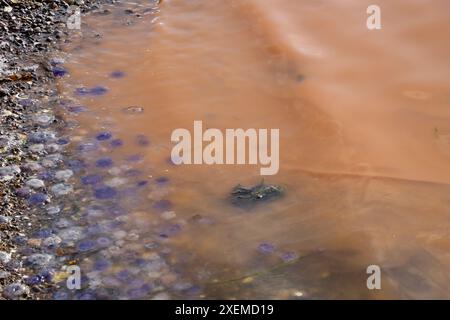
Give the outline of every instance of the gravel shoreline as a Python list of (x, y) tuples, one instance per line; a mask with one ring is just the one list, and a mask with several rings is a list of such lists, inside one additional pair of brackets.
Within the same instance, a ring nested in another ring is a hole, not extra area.
[[(115, 1), (91, 1), (87, 0), (51, 1), (0, 0), (0, 97), (1, 101), (0, 116), (0, 299), (47, 299), (52, 297), (54, 284), (52, 272), (45, 268), (52, 257), (43, 250), (59, 240), (53, 235), (35, 234), (42, 231), (42, 221), (49, 218), (40, 216), (42, 210), (38, 210), (40, 205), (47, 204), (46, 209), (49, 215), (59, 210), (57, 206), (48, 205), (57, 192), (65, 190), (47, 190), (44, 176), (39, 175), (41, 168), (53, 168), (57, 171), (63, 161), (65, 140), (59, 136), (64, 127), (64, 121), (57, 113), (55, 108), (60, 102), (54, 78), (62, 75), (65, 70), (58, 68), (58, 61), (51, 60), (51, 55), (71, 33), (66, 24), (68, 17), (68, 8), (71, 4), (79, 7), (82, 13), (92, 10), (100, 9), (103, 2), (113, 3)], [(66, 168), (57, 172), (62, 180), (72, 173)]]

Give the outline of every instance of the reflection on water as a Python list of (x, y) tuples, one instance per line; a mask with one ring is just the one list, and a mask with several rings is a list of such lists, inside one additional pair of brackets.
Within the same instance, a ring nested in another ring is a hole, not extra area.
[[(65, 97), (72, 152), (87, 165), (79, 169), (79, 204), (84, 222), (105, 249), (93, 252), (86, 250), (92, 240), (82, 240), (76, 257), (92, 284), (89, 289), (100, 297), (121, 298), (436, 298), (448, 297), (450, 257), (449, 211), (450, 177), (449, 141), (450, 47), (445, 37), (450, 29), (449, 4), (443, 1), (381, 1), (383, 29), (369, 32), (365, 25), (367, 3), (359, 1), (255, 1), (164, 1), (159, 8), (150, 3), (126, 3), (110, 8), (110, 14), (93, 14), (86, 18), (81, 37), (74, 36), (66, 50), (69, 54), (65, 65), (71, 75), (59, 81)], [(284, 198), (247, 210), (237, 208), (228, 202), (228, 194), (236, 184), (253, 185), (260, 182), (259, 167), (230, 165), (176, 166), (170, 163), (170, 133), (177, 128), (192, 128), (193, 120), (202, 120), (206, 128), (280, 128), (280, 172), (265, 181), (283, 186), (287, 191)], [(383, 272), (381, 292), (369, 291), (366, 286), (366, 266), (379, 265)]]

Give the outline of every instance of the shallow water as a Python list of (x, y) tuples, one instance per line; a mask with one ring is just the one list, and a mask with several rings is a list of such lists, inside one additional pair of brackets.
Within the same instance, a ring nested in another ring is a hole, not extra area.
[[(231, 1), (190, 1), (166, 0), (159, 7), (147, 2), (124, 2), (106, 15), (90, 14), (65, 50), (68, 75), (58, 82), (65, 98), (69, 99), (65, 106), (73, 154), (87, 163), (76, 178), (90, 176), (94, 181), (79, 180), (79, 205), (88, 225), (105, 224), (112, 218), (94, 210), (111, 212), (122, 221), (116, 232), (125, 231), (125, 241), (116, 240), (117, 253), (108, 265), (92, 276), (101, 283), (89, 289), (111, 298), (150, 298), (161, 292), (179, 298), (449, 298), (450, 264), (449, 206), (450, 176), (450, 83), (449, 4), (445, 1), (380, 1), (383, 27), (379, 32), (366, 29), (367, 3), (359, 1), (321, 1), (263, 0)], [(174, 165), (170, 163), (171, 133), (175, 128), (192, 128), (194, 120), (201, 120), (207, 128), (280, 128), (280, 170), (277, 175), (265, 177), (265, 182), (281, 185), (287, 190), (284, 198), (246, 210), (231, 205), (227, 197), (235, 184), (253, 185), (261, 181), (258, 165)], [(368, 291), (366, 267), (373, 264), (382, 268), (382, 291)], [(104, 252), (79, 256), (81, 270), (88, 274)], [(117, 273), (129, 271), (136, 284), (123, 292), (118, 289)], [(98, 88), (89, 94), (78, 88)], [(126, 14), (125, 8), (141, 15)]]

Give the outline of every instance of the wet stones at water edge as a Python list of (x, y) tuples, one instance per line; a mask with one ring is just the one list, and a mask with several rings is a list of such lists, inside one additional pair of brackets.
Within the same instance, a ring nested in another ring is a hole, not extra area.
[(232, 204), (236, 206), (241, 208), (248, 209), (253, 208), (255, 205), (277, 199), (283, 196), (285, 192), (284, 188), (280, 186), (267, 184), (263, 182), (253, 187), (246, 187), (239, 185), (233, 188), (230, 195), (230, 199)]

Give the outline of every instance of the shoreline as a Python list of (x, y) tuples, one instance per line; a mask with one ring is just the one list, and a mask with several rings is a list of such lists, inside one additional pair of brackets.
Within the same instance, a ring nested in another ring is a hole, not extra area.
[[(101, 9), (102, 3), (113, 3), (117, 1), (88, 0), (52, 1), (46, 2), (13, 0), (3, 0), (0, 6), (0, 33), (2, 34), (0, 64), (0, 192), (1, 197), (0, 214), (0, 299), (43, 299), (51, 297), (55, 288), (54, 271), (51, 267), (57, 258), (48, 254), (46, 249), (59, 241), (57, 236), (45, 233), (41, 226), (60, 210), (57, 205), (50, 205), (59, 192), (55, 186), (62, 186), (60, 192), (64, 194), (63, 183), (47, 186), (45, 174), (47, 168), (53, 168), (60, 177), (56, 180), (64, 181), (64, 174), (69, 175), (71, 170), (64, 165), (67, 154), (64, 148), (67, 143), (61, 134), (64, 130), (64, 120), (57, 110), (61, 102), (55, 79), (64, 75), (64, 69), (58, 67), (60, 62), (51, 59), (52, 54), (58, 51), (71, 32), (66, 26), (68, 6), (74, 5), (79, 7), (82, 15), (89, 11)], [(42, 204), (46, 204), (47, 216), (42, 216)]]

